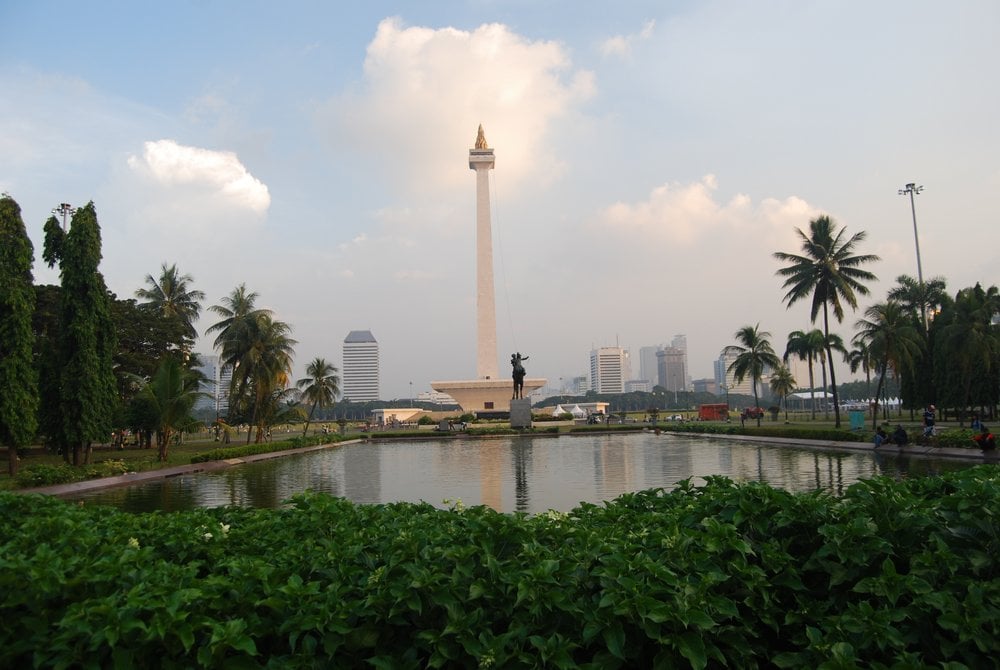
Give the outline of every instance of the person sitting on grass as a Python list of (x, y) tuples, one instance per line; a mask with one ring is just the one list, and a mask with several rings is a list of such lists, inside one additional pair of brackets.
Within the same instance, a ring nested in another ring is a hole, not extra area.
[(984, 425), (980, 425), (980, 432), (972, 437), (973, 441), (975, 441), (980, 448), (985, 451), (996, 449), (996, 441), (994, 435), (989, 432), (988, 428)]
[(892, 436), (892, 441), (898, 446), (904, 446), (908, 441), (908, 436), (906, 431), (901, 425), (897, 425), (897, 426)]
[(876, 448), (887, 442), (889, 438), (888, 434), (883, 426), (879, 426), (875, 432), (874, 441)]

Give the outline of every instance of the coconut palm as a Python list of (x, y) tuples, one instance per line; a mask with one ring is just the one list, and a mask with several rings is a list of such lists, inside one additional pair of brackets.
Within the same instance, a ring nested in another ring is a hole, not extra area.
[[(250, 325), (247, 350), (238, 362), (238, 375), (242, 381), (240, 388), (244, 389), (246, 399), (243, 404), (249, 408), (248, 422), (257, 428), (256, 441), (261, 442), (266, 428), (267, 417), (261, 410), (273, 395), (287, 386), (289, 379), (296, 341), (290, 337), (291, 327), (286, 323), (274, 320), (269, 313), (259, 315)], [(247, 442), (251, 436), (248, 430)]]
[(785, 351), (782, 360), (787, 363), (792, 355), (796, 356), (800, 360), (807, 362), (809, 379), (811, 402), (811, 419), (816, 420), (814, 372), (814, 361), (818, 359), (822, 360), (825, 349), (823, 332), (817, 329), (806, 332), (799, 330), (789, 333)]
[[(728, 367), (727, 372), (733, 372), (735, 382), (739, 384), (747, 377), (751, 377), (755, 408), (759, 407), (758, 381), (764, 373), (766, 367), (777, 368), (781, 363), (774, 351), (769, 341), (770, 333), (760, 331), (759, 324), (753, 326), (746, 325), (738, 330), (734, 336), (738, 344), (726, 346), (724, 350), (725, 355), (735, 354), (736, 358)], [(757, 425), (760, 426), (760, 413), (757, 412)]]
[(787, 413), (787, 396), (793, 392), (796, 387), (796, 381), (788, 367), (782, 364), (777, 367), (771, 376), (769, 382), (772, 393), (781, 399), (786, 423), (788, 418)]
[(922, 328), (922, 335), (926, 341), (928, 320), (927, 315), (939, 309), (948, 299), (945, 279), (940, 277), (934, 277), (922, 283), (906, 274), (896, 277), (897, 286), (890, 289), (887, 296), (888, 300), (899, 302), (907, 311), (911, 312)]
[(823, 317), (823, 329), (826, 336), (826, 358), (829, 365), (835, 413), (835, 426), (840, 428), (840, 411), (830, 338), (829, 317), (830, 310), (839, 323), (843, 321), (845, 304), (853, 309), (857, 309), (857, 295), (866, 295), (870, 292), (864, 283), (878, 279), (871, 272), (861, 269), (861, 265), (879, 260), (878, 255), (854, 255), (855, 247), (866, 238), (864, 230), (845, 240), (845, 229), (839, 229), (832, 219), (825, 215), (811, 221), (808, 235), (800, 229), (795, 228), (802, 244), (802, 255), (779, 252), (773, 254), (775, 258), (789, 264), (776, 272), (786, 279), (782, 287), (789, 289), (783, 299), (789, 308), (801, 299), (812, 297), (810, 317), (814, 324), (821, 310)]
[(164, 358), (151, 380), (140, 392), (138, 398), (144, 406), (156, 433), (159, 461), (167, 461), (169, 444), (175, 433), (191, 429), (200, 423), (192, 414), (195, 402), (206, 394), (198, 392), (199, 378), (186, 369), (173, 357), (169, 356)]
[(871, 397), (871, 373), (876, 367), (877, 362), (874, 358), (867, 343), (863, 341), (858, 341), (856, 335), (852, 342), (856, 347), (847, 352), (846, 361), (852, 373), (856, 373), (859, 369), (864, 372), (866, 380), (866, 394)]
[(209, 310), (220, 316), (220, 320), (206, 329), (206, 333), (218, 333), (213, 346), (220, 352), (220, 364), (233, 370), (229, 392), (230, 417), (235, 418), (246, 413), (248, 409), (243, 401), (247, 398), (246, 387), (248, 377), (238, 369), (250, 348), (257, 320), (263, 316), (270, 316), (272, 312), (266, 309), (258, 309), (255, 303), (260, 294), (248, 290), (244, 284), (240, 284), (229, 295), (222, 298), (221, 304), (209, 306)]
[(337, 374), (337, 368), (322, 358), (316, 358), (307, 365), (306, 371), (307, 377), (297, 381), (296, 385), (302, 392), (302, 398), (312, 405), (304, 428), (303, 437), (307, 434), (309, 425), (317, 408), (321, 409), (332, 406), (340, 392), (339, 384), (341, 380)]
[(145, 280), (147, 287), (136, 290), (135, 296), (141, 300), (143, 306), (160, 314), (165, 318), (178, 323), (185, 341), (178, 343), (178, 347), (186, 350), (190, 349), (190, 343), (198, 336), (193, 324), (198, 318), (201, 310), (200, 301), (205, 299), (205, 295), (202, 291), (190, 288), (193, 278), (188, 274), (180, 274), (175, 263), (169, 266), (163, 262), (159, 279), (148, 274)]
[(922, 338), (909, 314), (907, 308), (897, 301), (890, 300), (884, 303), (877, 303), (868, 308), (865, 313), (866, 318), (857, 321), (856, 326), (858, 331), (853, 340), (857, 344), (865, 347), (875, 361), (879, 377), (874, 398), (875, 406), (873, 412), (873, 429), (877, 427), (878, 415), (878, 403), (881, 396), (887, 371), (891, 368), (897, 375), (903, 370), (912, 366), (922, 350)]

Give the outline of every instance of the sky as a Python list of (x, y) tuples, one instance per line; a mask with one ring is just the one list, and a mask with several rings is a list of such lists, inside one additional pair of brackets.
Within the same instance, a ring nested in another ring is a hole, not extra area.
[[(925, 186), (915, 203), (923, 276), (944, 278), (951, 293), (976, 283), (998, 284), (1000, 244), (996, 199), (1000, 189), (1000, 41), (1000, 3), (985, 1), (640, 1), (488, 0), (356, 3), (189, 0), (170, 2), (7, 0), (0, 4), (0, 189), (18, 201), (35, 247), (35, 282), (58, 283), (58, 273), (42, 262), (43, 224), (60, 203), (95, 204), (103, 236), (102, 274), (116, 296), (127, 299), (165, 264), (177, 264), (213, 306), (242, 282), (294, 330), (296, 379), (315, 356), (340, 364), (343, 338), (352, 330), (371, 330), (380, 344), (383, 399), (407, 398), (430, 389), (430, 381), (475, 377), (475, 174), (467, 165), (480, 123), (497, 160), (491, 177), (499, 363), (502, 372), (513, 350), (530, 356), (526, 371), (556, 387), (588, 372), (591, 348), (619, 345), (630, 349), (637, 377), (639, 349), (686, 334), (691, 377), (712, 377), (712, 364), (740, 327), (758, 324), (781, 354), (790, 331), (810, 329), (809, 304), (786, 305), (773, 251), (800, 252), (796, 230), (823, 213), (863, 240), (857, 251), (879, 255), (871, 290), (834, 330), (848, 341), (868, 304), (883, 300), (899, 274), (918, 274), (910, 198), (897, 193), (907, 182)], [(203, 332), (215, 319), (206, 309), (196, 326)], [(213, 339), (201, 337), (197, 349), (209, 354)]]

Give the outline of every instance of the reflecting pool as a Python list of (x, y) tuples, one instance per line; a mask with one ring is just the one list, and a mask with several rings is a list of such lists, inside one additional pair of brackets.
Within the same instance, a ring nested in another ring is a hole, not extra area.
[(351, 444), (229, 468), (221, 471), (181, 476), (129, 487), (96, 491), (72, 499), (115, 506), (130, 511), (174, 510), (231, 505), (267, 508), (280, 507), (288, 498), (304, 490), (321, 491), (359, 503), (422, 501), (444, 508), (457, 499), (467, 506), (484, 504), (503, 512), (569, 511), (581, 502), (600, 503), (626, 492), (658, 487), (669, 489), (688, 477), (700, 484), (706, 476), (721, 475), (740, 481), (757, 480), (791, 491), (824, 490), (837, 495), (854, 482), (877, 475), (918, 476), (971, 467), (974, 463), (892, 456), (868, 452), (834, 452), (740, 442), (704, 436), (636, 433), (627, 434), (539, 437), (472, 438)]

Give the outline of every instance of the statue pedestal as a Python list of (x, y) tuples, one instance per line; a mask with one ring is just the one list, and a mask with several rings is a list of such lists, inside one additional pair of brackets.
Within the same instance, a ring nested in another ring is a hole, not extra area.
[(532, 424), (531, 409), (531, 400), (524, 398), (519, 399), (510, 399), (510, 422), (511, 428), (516, 429), (531, 428)]

